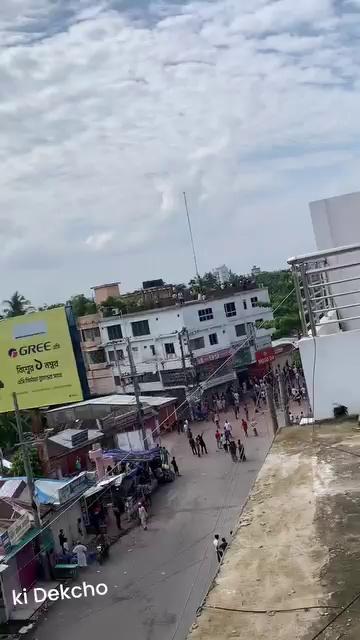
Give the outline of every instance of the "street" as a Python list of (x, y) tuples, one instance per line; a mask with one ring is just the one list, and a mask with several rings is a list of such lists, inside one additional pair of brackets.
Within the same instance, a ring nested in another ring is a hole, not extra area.
[[(241, 429), (241, 420), (235, 421), (233, 413), (228, 414), (233, 427), (233, 435), (244, 442), (247, 459), (245, 463), (233, 463), (229, 454), (216, 449), (214, 423), (195, 423), (192, 428), (194, 435), (203, 431), (209, 454), (199, 458), (192, 454), (185, 434), (171, 434), (163, 438), (163, 443), (176, 458), (182, 475), (173, 483), (160, 487), (154, 495), (148, 531), (144, 531), (138, 527), (125, 536), (111, 548), (109, 560), (103, 566), (92, 566), (83, 570), (80, 579), (92, 584), (105, 583), (109, 590), (106, 596), (58, 602), (51, 606), (32, 636), (35, 640), (97, 640), (103, 636), (130, 638), (134, 640), (184, 640), (217, 569), (216, 555), (212, 542), (214, 534), (218, 533), (229, 540), (229, 533), (236, 525), (242, 508), (267, 452), (272, 439), (268, 413), (258, 417), (259, 438), (252, 436), (246, 439)], [(221, 417), (221, 425), (227, 415), (223, 413)], [(239, 417), (245, 416), (242, 410)]]

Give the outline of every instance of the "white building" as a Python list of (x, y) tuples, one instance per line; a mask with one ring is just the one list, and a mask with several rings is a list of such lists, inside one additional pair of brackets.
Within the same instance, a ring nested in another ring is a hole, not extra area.
[(213, 270), (213, 275), (215, 275), (218, 280), (220, 285), (225, 285), (228, 281), (229, 283), (230, 276), (230, 272), (229, 268), (225, 265), (221, 265)]
[[(223, 367), (220, 373), (213, 377), (209, 386), (213, 386), (225, 383), (236, 378), (235, 369), (245, 370), (249, 364), (254, 363), (256, 351), (271, 345), (271, 330), (258, 328), (262, 321), (272, 320), (273, 316), (270, 308), (258, 306), (260, 302), (269, 303), (268, 291), (263, 288), (230, 293), (224, 291), (213, 295), (211, 299), (187, 302), (121, 316), (113, 316), (101, 319), (99, 323), (101, 342), (107, 362), (112, 368), (114, 379), (114, 388), (118, 391), (131, 391), (130, 377), (131, 373), (126, 339), (130, 338), (133, 358), (140, 378), (140, 384), (142, 392), (157, 391), (177, 386), (184, 386), (187, 377), (187, 384), (204, 381), (223, 363)], [(244, 347), (234, 357), (234, 362), (228, 359), (243, 343)]]
[(360, 361), (358, 356), (360, 348), (360, 193), (353, 193), (311, 203), (310, 208), (316, 243), (319, 248), (317, 252), (290, 259), (295, 276), (304, 336), (299, 342), (299, 346), (312, 408), (316, 420), (333, 418), (335, 406), (347, 406), (348, 414), (360, 414), (360, 397), (358, 389), (358, 382), (360, 375)]

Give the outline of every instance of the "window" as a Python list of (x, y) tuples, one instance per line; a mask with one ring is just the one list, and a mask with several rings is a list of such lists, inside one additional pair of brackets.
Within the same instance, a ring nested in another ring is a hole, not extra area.
[(154, 345), (150, 345), (150, 349), (153, 356), (157, 355), (156, 354), (155, 346)]
[(173, 355), (175, 354), (175, 350), (174, 343), (165, 343), (165, 351), (166, 355)]
[(121, 326), (122, 325), (113, 325), (108, 327), (107, 328), (108, 336), (109, 340), (113, 340), (122, 339), (123, 337)]
[(245, 300), (243, 300), (243, 304), (244, 310), (247, 310), (247, 301)]
[(190, 349), (193, 351), (204, 348), (205, 346), (205, 342), (204, 337), (198, 337), (200, 338), (191, 339), (189, 342)]
[(251, 298), (251, 303), (252, 307), (257, 307), (258, 305), (257, 306), (258, 301), (258, 297), (256, 296)]
[(120, 377), (118, 376), (114, 376), (114, 382), (116, 386), (120, 386)]
[[(116, 361), (115, 352), (112, 350), (108, 352), (109, 362), (114, 362)], [(117, 349), (116, 351), (118, 360), (124, 360), (124, 351), (121, 349)]]
[(209, 334), (209, 339), (210, 345), (217, 345), (218, 343), (218, 338), (216, 333), (212, 333), (214, 334)]
[(139, 348), (137, 346), (133, 346), (132, 348), (132, 352), (138, 352)]
[(82, 329), (82, 338), (84, 342), (93, 341), (94, 341), (98, 338), (100, 338), (100, 330), (98, 327), (84, 329)]
[(226, 317), (231, 317), (236, 316), (236, 309), (235, 302), (224, 303), (224, 308)]
[(98, 349), (100, 350), (88, 352), (87, 357), (88, 355), (88, 360), (89, 364), (99, 364), (106, 363), (105, 349)]
[(246, 325), (244, 324), (240, 324), (235, 326), (235, 332), (237, 337), (247, 336), (246, 335)]
[(144, 320), (140, 321), (134, 322), (131, 323), (133, 336), (137, 337), (145, 335), (149, 335), (150, 333), (149, 323), (148, 320)]
[(214, 319), (213, 318), (213, 313), (212, 308), (205, 308), (207, 309), (202, 309), (198, 311), (199, 318), (200, 322), (210, 320)]

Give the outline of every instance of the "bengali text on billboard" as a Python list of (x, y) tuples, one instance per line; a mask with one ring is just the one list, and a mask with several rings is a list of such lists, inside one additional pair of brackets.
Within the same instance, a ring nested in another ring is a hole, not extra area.
[(14, 410), (12, 392), (16, 392), (20, 409), (27, 409), (83, 400), (81, 387), (71, 341), (66, 314), (64, 308), (57, 308), (47, 311), (33, 313), (0, 321), (0, 413)]

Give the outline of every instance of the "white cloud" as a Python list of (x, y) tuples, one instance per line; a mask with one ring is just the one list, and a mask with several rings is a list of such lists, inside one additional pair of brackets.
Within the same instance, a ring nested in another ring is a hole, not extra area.
[(113, 239), (114, 235), (112, 232), (102, 232), (98, 233), (88, 236), (85, 240), (85, 244), (91, 249), (95, 251), (101, 251), (110, 244)]
[[(357, 179), (360, 96), (359, 54), (356, 37), (356, 4), (343, 15), (336, 0), (277, 0), (201, 0), (185, 3), (140, 3), (135, 16), (114, 0), (3, 0), (0, 9), (0, 112), (1, 143), (0, 207), (22, 232), (7, 239), (1, 262), (12, 266), (2, 297), (8, 297), (13, 289), (21, 289), (36, 301), (53, 298), (52, 258), (57, 280), (57, 294), (65, 298), (77, 290), (86, 290), (94, 282), (122, 279), (125, 288), (138, 285), (146, 276), (185, 280), (193, 273), (184, 217), (182, 191), (188, 193), (203, 269), (225, 260), (238, 271), (263, 260), (265, 266), (275, 266), (290, 253), (303, 252), (313, 241), (307, 225), (295, 236), (288, 217), (308, 219), (307, 201), (332, 191), (335, 175), (339, 187), (358, 189)], [(46, 265), (47, 272), (34, 283), (21, 259), (16, 267), (13, 254), (21, 250), (28, 261)], [(285, 230), (279, 247), (271, 223), (271, 210)], [(257, 235), (244, 243), (241, 238), (251, 235), (256, 220)]]

